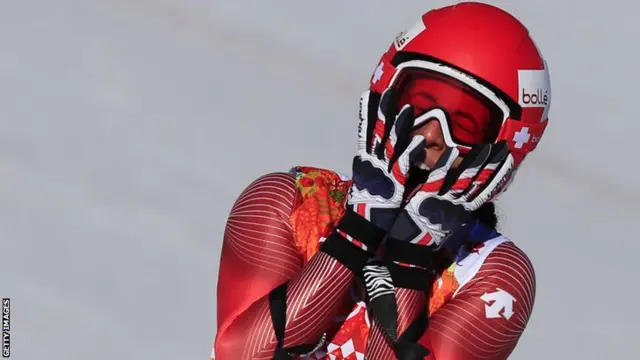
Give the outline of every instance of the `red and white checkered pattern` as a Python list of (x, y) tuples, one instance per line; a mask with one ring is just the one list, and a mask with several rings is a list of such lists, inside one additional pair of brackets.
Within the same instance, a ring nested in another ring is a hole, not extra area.
[(325, 348), (321, 349), (310, 355), (299, 358), (303, 360), (364, 360), (365, 349), (370, 327), (370, 322), (367, 312), (365, 303), (360, 300), (355, 306), (351, 313), (344, 319), (339, 320), (344, 324), (331, 341)]

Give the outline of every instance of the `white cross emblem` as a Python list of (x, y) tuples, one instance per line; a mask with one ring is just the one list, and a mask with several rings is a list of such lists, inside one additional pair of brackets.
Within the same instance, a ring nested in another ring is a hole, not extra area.
[(374, 84), (378, 82), (382, 77), (384, 72), (383, 71), (383, 62), (382, 62), (376, 67), (372, 81)]
[(523, 127), (522, 129), (514, 134), (513, 140), (515, 143), (515, 148), (519, 148), (518, 149), (522, 148), (524, 144), (529, 142), (531, 136), (528, 132), (529, 127)]

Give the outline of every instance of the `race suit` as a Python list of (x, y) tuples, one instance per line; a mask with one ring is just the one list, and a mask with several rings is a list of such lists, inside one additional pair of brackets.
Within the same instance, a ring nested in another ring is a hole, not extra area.
[[(284, 282), (289, 282), (286, 291), (286, 329), (284, 333), (284, 348), (310, 344), (313, 349), (295, 358), (338, 360), (364, 359), (371, 360), (396, 358), (381, 328), (367, 313), (363, 288), (358, 278), (342, 264), (317, 249), (344, 212), (344, 204), (350, 184), (349, 180), (332, 171), (309, 167), (295, 167), (290, 172), (272, 173), (258, 178), (244, 190), (233, 205), (226, 226), (220, 264), (217, 294), (217, 331), (211, 358), (218, 360), (272, 360), (278, 342), (275, 335), (270, 310), (270, 294)], [(403, 332), (425, 308), (429, 316), (428, 327), (418, 341), (430, 350), (429, 360), (447, 360), (506, 359), (515, 348), (529, 320), (534, 305), (536, 276), (528, 256), (511, 241), (495, 231), (476, 223), (467, 241), (454, 255), (453, 260), (432, 285), (429, 296), (409, 289), (397, 289), (398, 331)]]

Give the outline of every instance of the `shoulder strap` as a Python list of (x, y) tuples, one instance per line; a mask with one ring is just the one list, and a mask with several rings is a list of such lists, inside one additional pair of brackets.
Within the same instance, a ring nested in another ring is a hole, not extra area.
[(316, 345), (300, 345), (288, 348), (284, 348), (284, 343), (286, 320), (286, 310), (287, 306), (286, 301), (286, 294), (288, 285), (287, 281), (270, 292), (269, 297), (269, 303), (270, 313), (277, 342), (276, 349), (274, 355), (273, 360), (294, 360), (292, 355), (303, 355), (312, 352), (316, 347)]

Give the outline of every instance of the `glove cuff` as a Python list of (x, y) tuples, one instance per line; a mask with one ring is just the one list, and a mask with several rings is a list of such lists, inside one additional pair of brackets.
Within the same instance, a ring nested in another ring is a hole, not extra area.
[(320, 250), (332, 257), (345, 266), (358, 276), (361, 276), (362, 270), (369, 258), (376, 253), (386, 233), (386, 232), (371, 223), (353, 211), (348, 209), (343, 217), (338, 223), (328, 238), (321, 245)]
[(340, 234), (334, 231), (321, 245), (320, 250), (333, 258), (352, 271), (357, 276), (361, 276), (363, 268), (372, 254), (347, 239)]
[(390, 262), (387, 266), (395, 287), (400, 288), (411, 289), (426, 292), (430, 291), (433, 279), (433, 272), (431, 269), (427, 269), (415, 267), (404, 266), (394, 262)]
[(404, 288), (417, 290), (426, 292), (430, 289), (434, 274), (434, 258), (432, 249), (426, 246), (389, 238), (385, 244), (384, 251), (384, 260), (389, 264), (388, 268), (394, 283), (399, 288)]
[(385, 259), (391, 262), (397, 262), (427, 269), (433, 268), (433, 255), (434, 253), (431, 247), (400, 240), (389, 237), (386, 242), (384, 248)]
[(362, 244), (364, 249), (365, 250), (375, 254), (387, 232), (347, 207), (346, 213), (336, 225), (335, 230), (343, 235), (348, 239)]

